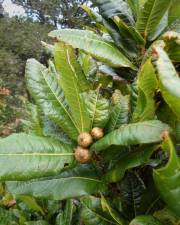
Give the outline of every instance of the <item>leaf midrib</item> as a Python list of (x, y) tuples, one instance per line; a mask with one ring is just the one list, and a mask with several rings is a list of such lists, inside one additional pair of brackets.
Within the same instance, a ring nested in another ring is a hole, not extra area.
[(100, 88), (98, 88), (95, 102), (94, 106), (94, 110), (92, 119), (91, 124), (91, 130), (93, 127), (93, 125), (96, 113), (97, 105), (97, 104), (99, 97), (100, 92)]
[[(108, 46), (112, 51), (112, 52), (116, 51), (116, 53), (120, 58), (120, 55), (123, 59), (120, 60), (124, 61), (123, 64), (125, 63), (126, 63), (127, 66), (130, 66), (131, 63), (129, 61), (122, 53), (118, 51), (118, 49), (109, 43), (105, 41), (100, 39), (100, 37), (97, 37), (97, 39), (93, 38), (91, 38), (86, 35), (85, 37), (88, 41), (89, 42), (97, 42), (98, 46), (99, 45), (103, 44)], [(75, 37), (77, 40), (77, 38), (79, 39), (83, 39), (81, 40), (85, 39), (81, 36), (77, 34), (71, 34), (71, 37)], [(115, 64), (122, 65), (122, 64), (120, 64), (116, 62)], [(59, 37), (60, 39), (61, 35), (59, 35)], [(107, 58), (105, 57), (101, 56), (104, 58)], [(65, 36), (67, 35), (62, 35), (64, 36)], [(93, 53), (93, 54), (97, 55), (94, 53)]]
[(114, 130), (116, 126), (119, 119), (120, 114), (121, 116), (122, 111), (122, 107), (120, 106), (121, 107), (119, 111), (117, 116), (116, 117), (116, 118), (113, 123), (112, 130)]
[(36, 153), (0, 153), (0, 156), (72, 156), (75, 154), (73, 153), (38, 153), (34, 152)]
[(54, 92), (49, 84), (49, 83), (46, 78), (46, 77), (41, 69), (40, 70), (40, 71), (47, 85), (55, 97), (56, 99), (59, 103), (64, 111), (68, 116), (74, 125), (78, 132), (79, 132), (79, 130), (74, 121), (70, 114), (66, 109), (59, 99)]
[(144, 32), (145, 32), (146, 35), (147, 30), (148, 32), (149, 22), (151, 17), (155, 6), (156, 4), (156, 0), (154, 0), (154, 3), (152, 9), (148, 18), (147, 21)]
[[(77, 98), (78, 102), (78, 106), (80, 115), (81, 126), (81, 130), (83, 133), (84, 129), (83, 116), (81, 105), (80, 99), (79, 92), (77, 88), (76, 81), (75, 83), (75, 79), (76, 78), (72, 77), (73, 78), (73, 82)], [(78, 79), (78, 77), (75, 70), (70, 61), (70, 58), (69, 51), (67, 48), (66, 51), (67, 61), (73, 74), (74, 74), (77, 79)]]

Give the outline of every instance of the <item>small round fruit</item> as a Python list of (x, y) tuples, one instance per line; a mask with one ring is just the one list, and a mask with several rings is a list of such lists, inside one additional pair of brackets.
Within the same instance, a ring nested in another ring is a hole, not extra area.
[(88, 149), (85, 149), (79, 146), (75, 149), (75, 157), (78, 162), (83, 163), (88, 163), (86, 162), (90, 161), (91, 157), (91, 154)]
[(81, 133), (78, 137), (78, 145), (82, 146), (83, 147), (87, 147), (91, 145), (93, 141), (93, 140), (92, 136), (88, 133), (86, 132)]
[(91, 134), (93, 138), (98, 140), (99, 139), (103, 137), (104, 135), (103, 129), (101, 128), (96, 127), (92, 129)]

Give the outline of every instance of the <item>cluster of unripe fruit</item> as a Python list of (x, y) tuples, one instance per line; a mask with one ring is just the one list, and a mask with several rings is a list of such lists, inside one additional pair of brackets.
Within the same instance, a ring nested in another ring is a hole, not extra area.
[(81, 163), (85, 163), (91, 160), (91, 153), (88, 148), (93, 142), (93, 138), (95, 140), (101, 139), (103, 136), (104, 135), (103, 130), (104, 129), (96, 127), (91, 130), (91, 133), (85, 132), (81, 133), (78, 137), (78, 145), (76, 149), (75, 150), (75, 157), (77, 161)]

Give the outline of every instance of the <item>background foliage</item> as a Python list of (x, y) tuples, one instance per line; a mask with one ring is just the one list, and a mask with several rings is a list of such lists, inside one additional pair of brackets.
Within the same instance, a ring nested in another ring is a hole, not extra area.
[(85, 3), (88, 1), (17, 1), (13, 1), (14, 3), (23, 7), (25, 11), (25, 16), (20, 15), (10, 18), (3, 8), (3, 1), (0, 2), (0, 76), (0, 89), (5, 88), (10, 91), (8, 95), (0, 94), (0, 135), (6, 135), (19, 128), (20, 130), (18, 119), (25, 117), (26, 100), (27, 96), (24, 81), (25, 63), (28, 58), (35, 58), (45, 64), (47, 60), (47, 53), (41, 45), (41, 41), (48, 41), (48, 35), (49, 31), (58, 26), (73, 27), (83, 27), (85, 23), (88, 23), (89, 19), (79, 7), (80, 3)]

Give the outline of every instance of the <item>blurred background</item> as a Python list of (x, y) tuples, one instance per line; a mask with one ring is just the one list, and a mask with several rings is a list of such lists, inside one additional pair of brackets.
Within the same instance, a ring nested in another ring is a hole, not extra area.
[(52, 40), (48, 40), (48, 32), (59, 27), (77, 28), (81, 28), (90, 23), (89, 19), (79, 5), (85, 4), (90, 5), (91, 3), (86, 0), (29, 0), (0, 0), (0, 136), (6, 136), (13, 132), (21, 130), (21, 119), (26, 116), (26, 109), (27, 95), (25, 85), (24, 77), (25, 63), (28, 58), (35, 58), (45, 64), (47, 57), (46, 53), (41, 45), (41, 41), (49, 42)]

